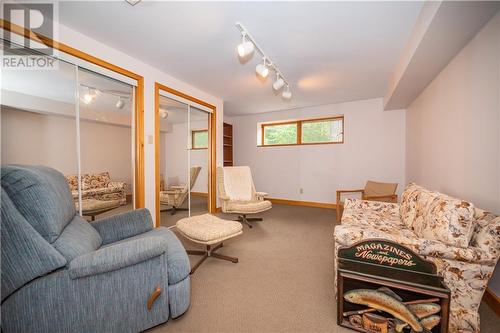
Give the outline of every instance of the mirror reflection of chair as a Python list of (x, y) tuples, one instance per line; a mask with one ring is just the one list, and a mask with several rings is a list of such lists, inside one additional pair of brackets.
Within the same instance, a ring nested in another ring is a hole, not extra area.
[(160, 192), (160, 203), (163, 205), (167, 205), (173, 207), (168, 209), (163, 209), (160, 211), (170, 211), (172, 216), (178, 211), (188, 211), (190, 208), (181, 208), (187, 197), (189, 192), (195, 184), (198, 176), (201, 170), (201, 166), (190, 167), (190, 181), (189, 185), (185, 184), (172, 186), (165, 190)]
[(254, 217), (247, 217), (248, 214), (254, 214), (263, 212), (272, 208), (271, 202), (263, 199), (267, 196), (267, 193), (261, 192), (256, 192), (252, 177), (250, 168), (247, 166), (239, 166), (235, 167), (219, 167), (217, 170), (217, 177), (219, 196), (222, 206), (222, 212), (227, 213), (234, 213), (239, 214), (237, 221), (247, 224), (252, 229), (251, 221), (262, 221), (262, 218)]
[(346, 190), (337, 190), (337, 206), (336, 211), (337, 221), (339, 224), (342, 216), (343, 208), (343, 203), (341, 199), (342, 194), (347, 193), (361, 193), (361, 200), (378, 201), (397, 203), (397, 196), (396, 191), (398, 184), (396, 183), (385, 183), (372, 181), (368, 180), (366, 184), (364, 189)]

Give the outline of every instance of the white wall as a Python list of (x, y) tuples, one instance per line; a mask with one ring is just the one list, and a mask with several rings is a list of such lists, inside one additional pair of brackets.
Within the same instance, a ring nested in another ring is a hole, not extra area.
[[(500, 33), (500, 14), (497, 14), (455, 57), (410, 106), (407, 110), (406, 177), (407, 181), (413, 181), (429, 188), (471, 201), (478, 207), (500, 214)], [(500, 272), (489, 286), (500, 296)]]
[[(1, 160), (3, 164), (41, 164), (55, 168), (65, 174), (77, 174), (76, 135), (76, 129), (75, 118), (55, 115), (45, 115), (37, 113), (6, 108), (2, 108), (1, 115), (1, 143)], [(108, 171), (113, 181), (124, 181), (132, 185), (131, 128), (125, 126), (108, 124), (92, 121), (80, 120), (82, 173), (94, 173)]]
[[(234, 165), (250, 165), (257, 190), (268, 192), (270, 197), (284, 199), (330, 203), (336, 203), (336, 189), (363, 188), (368, 179), (399, 183), (401, 190), (404, 183), (405, 135), (405, 113), (401, 111), (383, 111), (382, 98), (336, 104), (252, 115), (231, 117), (227, 120), (233, 124)], [(257, 124), (261, 122), (334, 116), (344, 115), (345, 144), (339, 144), (272, 147), (257, 147)], [(299, 194), (302, 187), (304, 194)]]
[(216, 133), (217, 131), (216, 145), (216, 165), (222, 165), (223, 144), (222, 139), (223, 101), (219, 98), (209, 94), (197, 88), (167, 74), (149, 65), (122, 52), (112, 48), (91, 38), (59, 24), (59, 37), (60, 41), (82, 51), (124, 68), (140, 75), (144, 77), (144, 109), (145, 179), (145, 206), (150, 210), (154, 221), (156, 212), (155, 207), (155, 157), (154, 136), (155, 102), (154, 85), (156, 81), (216, 106), (217, 110), (216, 120), (217, 118)]
[[(189, 158), (190, 166), (200, 166), (201, 169), (192, 191), (197, 192), (208, 193), (208, 149), (187, 150), (189, 135), (187, 129), (187, 123), (182, 123), (178, 124), (173, 124), (171, 132), (162, 133), (162, 143), (164, 146), (159, 154), (164, 166), (161, 168), (166, 186), (185, 184), (188, 182), (189, 168), (188, 157), (188, 153), (190, 154)], [(207, 121), (196, 121), (191, 123), (190, 129), (206, 129), (208, 124), (208, 118)]]

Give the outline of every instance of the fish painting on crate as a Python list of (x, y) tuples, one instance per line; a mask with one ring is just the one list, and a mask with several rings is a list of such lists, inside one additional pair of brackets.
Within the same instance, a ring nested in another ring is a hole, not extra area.
[[(435, 266), (417, 255), (413, 251), (395, 243), (376, 239), (364, 241), (339, 251), (337, 274), (337, 288), (338, 324), (358, 331), (370, 333), (448, 333), (448, 324), (450, 293), (449, 289), (445, 286), (441, 277), (436, 274)], [(369, 252), (369, 256), (364, 255)]]
[[(411, 332), (429, 332), (440, 323), (442, 317), (435, 315), (441, 311), (441, 306), (435, 302), (439, 300), (436, 298), (405, 302), (395, 293), (390, 289), (386, 287), (382, 287), (376, 290), (368, 289), (356, 289), (345, 292), (344, 297), (345, 301), (356, 304), (367, 306), (369, 309), (347, 312), (343, 313), (343, 316), (348, 317), (350, 323), (362, 327), (367, 331), (382, 332), (396, 332), (401, 333), (405, 328), (409, 328)], [(394, 318), (377, 316), (378, 325), (373, 325), (374, 319), (366, 315), (377, 311), (384, 312), (391, 315)], [(361, 320), (357, 319), (362, 315)]]

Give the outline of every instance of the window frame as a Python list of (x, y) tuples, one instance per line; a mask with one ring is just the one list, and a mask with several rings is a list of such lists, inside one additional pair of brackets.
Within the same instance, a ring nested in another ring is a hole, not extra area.
[(208, 129), (198, 129), (194, 130), (191, 130), (191, 150), (199, 150), (208, 149), (209, 143), (209, 136), (207, 142), (207, 147), (195, 147), (195, 137), (196, 133), (205, 132), (207, 132), (207, 136), (209, 134), (208, 131)]
[[(266, 123), (260, 123), (261, 135), (261, 141), (258, 147), (268, 147), (287, 146), (310, 145), (336, 144), (343, 144), (345, 136), (344, 117), (343, 115), (339, 116), (336, 116), (320, 118), (314, 118), (304, 119), (289, 121)], [(339, 118), (342, 122), (342, 141), (313, 142), (302, 142), (302, 127), (303, 123), (307, 123), (325, 121), (330, 121), (339, 120)], [(280, 125), (287, 125), (290, 124), (296, 124), (297, 128), (297, 138), (296, 143), (282, 144), (265, 144), (264, 139), (264, 133), (265, 127), (275, 126)]]
[[(299, 143), (300, 127), (297, 121), (285, 121), (287, 122), (267, 123), (262, 123), (261, 126), (261, 145), (259, 146), (283, 146), (298, 145)], [(265, 127), (269, 127), (283, 125), (288, 125), (290, 124), (295, 124), (297, 127), (297, 138), (296, 143), (282, 144), (264, 144), (264, 133)]]

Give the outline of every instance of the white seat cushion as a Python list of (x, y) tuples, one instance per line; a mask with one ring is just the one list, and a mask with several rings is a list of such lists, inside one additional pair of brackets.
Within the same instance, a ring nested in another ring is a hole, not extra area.
[(179, 232), (184, 236), (194, 242), (209, 245), (221, 242), (225, 240), (236, 236), (242, 234), (242, 227), (241, 223), (222, 219), (210, 214), (201, 215), (185, 218), (178, 221), (176, 225)]
[(231, 201), (227, 203), (226, 210), (225, 212), (229, 213), (231, 212), (243, 214), (251, 214), (263, 212), (268, 210), (272, 208), (272, 203), (266, 199), (261, 201)]

